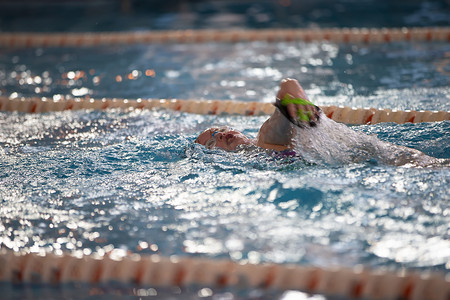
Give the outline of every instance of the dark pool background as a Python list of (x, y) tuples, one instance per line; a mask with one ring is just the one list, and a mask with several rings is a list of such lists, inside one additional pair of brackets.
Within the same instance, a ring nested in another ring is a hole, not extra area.
[(0, 4), (0, 31), (26, 31), (39, 32), (62, 31), (129, 31), (155, 29), (159, 30), (172, 29), (247, 28), (281, 28), (314, 27), (394, 27), (450, 26), (449, 2), (445, 0), (412, 0), (408, 1), (396, 0), (348, 0), (342, 1), (320, 0), (307, 1), (285, 0), (240, 1), (170, 0), (165, 1), (151, 0), (123, 0), (61, 1), (45, 0), (41, 1), (23, 0), (19, 1), (3, 0)]
[[(291, 263), (329, 267), (362, 265), (378, 268), (448, 272), (450, 254), (449, 231), (450, 218), (449, 193), (450, 172), (448, 168), (421, 169), (387, 166), (373, 161), (355, 164), (310, 164), (298, 159), (282, 158), (263, 152), (233, 153), (206, 149), (192, 143), (200, 130), (216, 124), (228, 124), (254, 137), (266, 117), (208, 116), (158, 110), (154, 111), (83, 111), (36, 114), (0, 113), (0, 246), (9, 249), (31, 251), (77, 251), (85, 254), (115, 251), (232, 259), (236, 261)], [(110, 46), (87, 48), (62, 48), (0, 49), (0, 94), (8, 96), (87, 97), (228, 99), (271, 102), (282, 77), (298, 78), (315, 104), (402, 109), (449, 110), (450, 47), (448, 43), (398, 43), (375, 45), (338, 45), (330, 43), (256, 43)], [(287, 1), (238, 2), (234, 1), (146, 2), (132, 0), (130, 9), (122, 7), (119, 2), (101, 1), (61, 4), (51, 1), (41, 3), (4, 1), (0, 5), (0, 31), (82, 31), (244, 27), (253, 28), (332, 26), (448, 26), (448, 1), (317, 1), (301, 5), (294, 1), (286, 8)], [(419, 124), (354, 126), (354, 130), (376, 135), (383, 140), (418, 149), (435, 157), (450, 158), (449, 122)], [(86, 298), (95, 291), (92, 299), (149, 294), (129, 286), (68, 286), (61, 289), (2, 285), (7, 298)], [(201, 290), (205, 287), (193, 287), (189, 290), (156, 289), (160, 299), (253, 299), (324, 298), (318, 295), (291, 294), (254, 290)]]

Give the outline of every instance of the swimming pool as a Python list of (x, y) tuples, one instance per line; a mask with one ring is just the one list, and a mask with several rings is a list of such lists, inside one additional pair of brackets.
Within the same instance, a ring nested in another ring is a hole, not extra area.
[[(357, 163), (306, 162), (296, 158), (281, 158), (264, 152), (234, 153), (206, 149), (192, 142), (203, 128), (218, 124), (227, 124), (253, 137), (266, 116), (210, 116), (160, 110), (109, 111), (72, 111), (31, 114), (0, 112), (1, 246), (12, 250), (93, 253), (105, 253), (114, 249), (141, 253), (230, 259), (236, 261), (289, 263), (327, 267), (361, 265), (376, 268), (441, 271), (448, 274), (450, 251), (448, 226), (450, 222), (448, 189), (450, 173), (448, 168), (410, 168), (389, 166), (373, 160)], [(359, 107), (372, 106), (381, 108), (447, 110), (450, 96), (448, 89), (448, 43), (397, 43), (373, 45), (338, 45), (331, 43), (275, 43), (256, 42), (231, 44), (147, 45), (77, 48), (0, 49), (0, 76), (2, 95), (62, 97), (66, 95), (95, 97), (236, 99), (248, 101), (272, 102), (280, 79), (287, 77), (298, 78), (317, 105), (337, 104)], [(435, 123), (403, 124), (386, 123), (368, 126), (352, 126), (354, 130), (376, 135), (383, 140), (418, 149), (434, 157), (450, 158), (449, 121)]]
[(286, 76), (298, 79), (316, 102), (322, 105), (342, 105), (358, 107), (427, 110), (448, 110), (449, 44), (444, 42), (405, 43), (340, 45), (328, 42), (321, 43), (285, 42), (276, 43), (254, 42), (231, 44), (217, 43), (199, 44), (114, 46), (74, 48), (33, 48), (29, 49), (3, 48), (0, 56), (1, 96), (39, 96), (43, 97), (74, 96), (133, 98), (226, 99), (249, 101), (272, 102), (280, 80)]

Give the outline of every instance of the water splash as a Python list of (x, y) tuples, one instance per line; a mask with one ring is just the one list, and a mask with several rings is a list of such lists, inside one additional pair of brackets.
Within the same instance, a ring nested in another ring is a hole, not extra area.
[(305, 129), (297, 130), (297, 134), (294, 139), (296, 145), (295, 150), (300, 153), (306, 161), (313, 163), (334, 165), (358, 162), (367, 162), (380, 163), (389, 165), (426, 167), (427, 166), (450, 166), (450, 160), (440, 159), (428, 156), (418, 150), (397, 145), (383, 141), (373, 135), (369, 135), (353, 130), (349, 127), (343, 124), (338, 123), (322, 115), (320, 123), (316, 127)]

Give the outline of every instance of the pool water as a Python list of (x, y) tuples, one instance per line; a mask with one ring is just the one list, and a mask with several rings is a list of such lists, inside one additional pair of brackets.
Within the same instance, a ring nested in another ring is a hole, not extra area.
[(421, 110), (448, 110), (450, 95), (448, 90), (450, 71), (450, 44), (441, 42), (341, 45), (330, 43), (305, 43), (301, 42), (279, 43), (256, 42), (231, 44), (216, 43), (200, 44), (112, 46), (79, 48), (62, 48), (0, 49), (0, 95), (56, 97), (61, 96), (76, 96), (132, 98), (227, 99), (250, 101), (273, 102), (281, 78), (291, 77), (298, 79), (312, 100), (319, 105), (343, 105), (347, 106)]
[[(230, 259), (236, 261), (290, 263), (328, 267), (363, 265), (376, 268), (434, 270), (448, 273), (450, 257), (449, 227), (450, 221), (449, 193), (450, 171), (448, 167), (412, 168), (391, 165), (372, 159), (356, 162), (331, 162), (288, 157), (262, 151), (228, 152), (208, 149), (193, 143), (198, 133), (210, 126), (227, 124), (254, 138), (267, 116), (208, 116), (160, 110), (109, 111), (71, 111), (34, 114), (0, 112), (0, 246), (14, 250), (93, 253), (103, 254), (111, 250)], [(63, 97), (67, 95), (93, 97), (230, 99), (269, 102), (273, 100), (280, 80), (285, 77), (297, 78), (315, 103), (381, 108), (447, 110), (449, 101), (449, 43), (395, 43), (387, 45), (340, 46), (330, 43), (258, 43), (191, 45), (142, 45), (86, 48), (0, 49), (1, 95)], [(377, 136), (381, 140), (417, 149), (437, 158), (450, 158), (449, 120), (443, 122), (399, 125), (391, 123), (349, 127), (355, 131)]]
[[(281, 158), (264, 152), (236, 153), (205, 149), (193, 142), (197, 132), (211, 123), (227, 123), (233, 126), (247, 128), (246, 133), (254, 136), (264, 117), (215, 117), (158, 111), (110, 112), (69, 112), (29, 115), (2, 113), (2, 217), (2, 245), (17, 250), (78, 250), (89, 253), (120, 248), (136, 252), (187, 255), (203, 255), (240, 260), (305, 263), (324, 266), (364, 264), (374, 266), (437, 268), (445, 269), (448, 261), (448, 194), (449, 168), (418, 169), (380, 165), (373, 162), (337, 165), (316, 165), (294, 158)], [(415, 147), (438, 157), (449, 157), (448, 133), (450, 122), (399, 125), (385, 124), (358, 127), (361, 131), (376, 134), (384, 140)]]

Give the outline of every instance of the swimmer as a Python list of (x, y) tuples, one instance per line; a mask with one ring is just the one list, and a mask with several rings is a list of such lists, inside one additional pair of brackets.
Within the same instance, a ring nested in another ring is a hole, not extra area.
[(227, 127), (214, 128), (210, 128), (201, 133), (198, 137), (195, 142), (205, 146), (209, 149), (215, 148), (215, 147), (230, 151), (236, 150), (239, 145), (254, 145), (266, 149), (270, 149), (280, 151), (294, 148), (295, 144), (293, 139), (296, 135), (298, 129), (305, 129), (309, 127), (314, 127), (320, 120), (320, 109), (309, 101), (303, 89), (296, 79), (282, 79), (275, 104), (277, 108), (270, 118), (261, 126), (256, 140), (250, 139), (240, 132)]
[(450, 164), (449, 160), (430, 157), (418, 150), (405, 147), (382, 141), (374, 136), (370, 136), (360, 132), (355, 131), (343, 124), (337, 123), (325, 116), (320, 108), (311, 103), (298, 81), (294, 79), (287, 78), (282, 80), (275, 102), (276, 109), (269, 119), (265, 121), (260, 128), (256, 139), (251, 139), (240, 132), (225, 126), (210, 128), (202, 132), (198, 137), (195, 142), (205, 146), (209, 149), (217, 148), (232, 151), (251, 146), (276, 151), (292, 150), (311, 162), (339, 163), (360, 162), (372, 159), (391, 165), (430, 166), (446, 166)]

